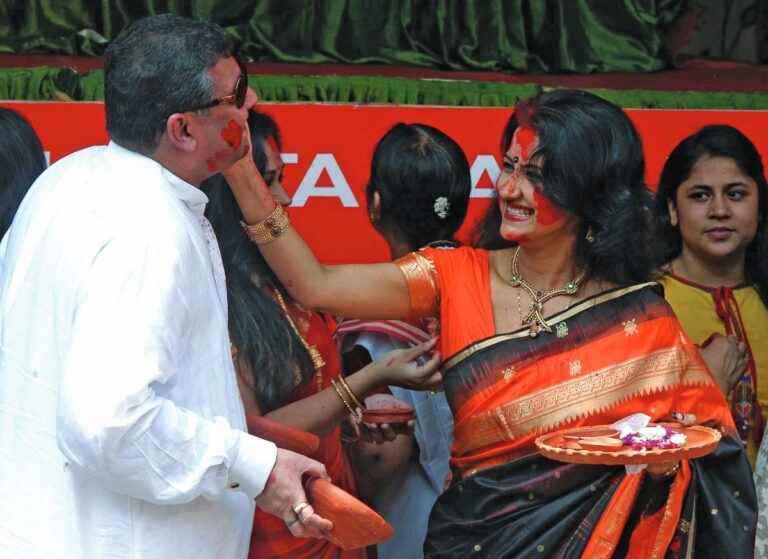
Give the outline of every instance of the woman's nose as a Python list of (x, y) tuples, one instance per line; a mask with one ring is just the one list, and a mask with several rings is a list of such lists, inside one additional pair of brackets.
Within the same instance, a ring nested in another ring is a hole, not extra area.
[(498, 180), (497, 189), (500, 195), (509, 198), (515, 198), (521, 196), (521, 182), (519, 172), (517, 171), (507, 176), (501, 175)]
[(730, 216), (730, 208), (728, 200), (724, 196), (716, 195), (711, 198), (711, 202), (709, 208), (709, 215), (712, 217), (721, 218)]

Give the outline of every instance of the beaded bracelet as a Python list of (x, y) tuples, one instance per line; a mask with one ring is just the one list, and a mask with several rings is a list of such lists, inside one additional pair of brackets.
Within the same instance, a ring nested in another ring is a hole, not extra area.
[(263, 220), (255, 224), (250, 225), (241, 220), (240, 223), (249, 239), (255, 244), (264, 244), (272, 242), (281, 236), (285, 231), (290, 223), (288, 214), (279, 203), (276, 203), (274, 210)]

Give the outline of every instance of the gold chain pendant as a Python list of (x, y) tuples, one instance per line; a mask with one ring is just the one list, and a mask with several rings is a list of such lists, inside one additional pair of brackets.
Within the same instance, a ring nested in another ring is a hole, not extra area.
[[(521, 319), (522, 325), (529, 325), (529, 337), (536, 338), (540, 332), (552, 333), (552, 329), (542, 315), (544, 302), (556, 296), (563, 295), (573, 296), (577, 293), (585, 276), (585, 270), (581, 271), (576, 278), (567, 282), (563, 287), (545, 291), (535, 289), (522, 277), (518, 267), (518, 261), (520, 246), (518, 245), (513, 256), (512, 269), (512, 274), (508, 282), (513, 287), (518, 289), (523, 288), (529, 293), (532, 299), (529, 312)], [(518, 309), (520, 313), (520, 299), (518, 290)]]
[(323, 384), (322, 369), (326, 364), (322, 355), (315, 345), (309, 345), (299, 331), (298, 328), (290, 314), (281, 292), (275, 288), (274, 291), (276, 299), (284, 314), (286, 319), (294, 332), (297, 336), (302, 344), (309, 354), (315, 371), (315, 375), (318, 393), (323, 390)]

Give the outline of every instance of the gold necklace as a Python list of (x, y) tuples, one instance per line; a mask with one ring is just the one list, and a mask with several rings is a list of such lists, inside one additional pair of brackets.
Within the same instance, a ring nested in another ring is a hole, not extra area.
[(518, 310), (522, 316), (519, 288), (524, 288), (528, 291), (532, 299), (529, 312), (521, 319), (522, 325), (529, 325), (529, 337), (536, 337), (541, 331), (551, 333), (551, 328), (542, 316), (543, 303), (554, 297), (562, 295), (575, 295), (581, 287), (581, 283), (585, 276), (585, 270), (581, 271), (576, 278), (566, 283), (563, 287), (550, 290), (538, 290), (531, 286), (520, 274), (518, 264), (520, 246), (518, 246), (513, 256), (512, 269), (512, 275), (508, 281), (511, 286), (518, 289)]
[(321, 353), (314, 345), (310, 346), (299, 332), (298, 328), (290, 314), (284, 299), (280, 291), (275, 288), (274, 290), (275, 296), (289, 324), (310, 356), (314, 368), (318, 393), (323, 390), (322, 367), (326, 365)]

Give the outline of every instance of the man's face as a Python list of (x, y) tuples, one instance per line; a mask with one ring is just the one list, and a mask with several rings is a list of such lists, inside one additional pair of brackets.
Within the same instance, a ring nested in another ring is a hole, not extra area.
[[(201, 161), (204, 161), (206, 176), (210, 176), (226, 169), (236, 161), (244, 156), (250, 148), (248, 137), (247, 124), (248, 110), (257, 102), (257, 95), (248, 87), (244, 105), (240, 109), (233, 103), (222, 103), (200, 113), (199, 120), (201, 133), (199, 138)], [(233, 94), (241, 74), (240, 66), (234, 57), (221, 58), (209, 73), (215, 85), (213, 93), (214, 98), (228, 96)]]

